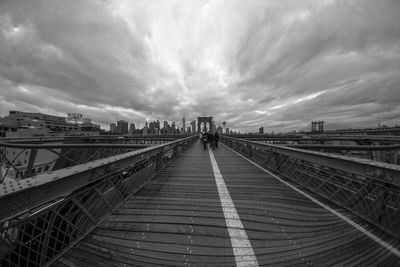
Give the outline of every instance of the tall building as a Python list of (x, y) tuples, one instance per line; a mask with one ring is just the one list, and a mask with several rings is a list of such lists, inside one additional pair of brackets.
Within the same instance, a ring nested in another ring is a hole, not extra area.
[(144, 135), (148, 135), (149, 134), (149, 130), (148, 123), (146, 120), (144, 128), (142, 130), (142, 134)]
[(182, 120), (182, 125), (183, 133), (186, 133), (186, 121), (184, 116)]
[(196, 131), (196, 121), (193, 120), (191, 123), (192, 132), (195, 133)]
[(169, 131), (169, 126), (167, 121), (163, 121), (163, 129), (161, 131), (162, 134), (167, 134)]
[(110, 133), (117, 133), (117, 127), (115, 123), (111, 123), (110, 126)]
[(149, 134), (159, 134), (159, 121), (154, 121), (156, 122), (150, 122), (149, 125)]
[(118, 122), (117, 120), (117, 132), (121, 134), (127, 134), (128, 132), (128, 122), (127, 122), (123, 120), (119, 120)]
[(131, 134), (135, 134), (134, 133), (136, 129), (135, 123), (130, 123), (129, 129), (129, 133)]
[(225, 128), (225, 133), (228, 134), (230, 133), (229, 128)]
[(259, 129), (259, 133), (262, 134), (264, 134), (264, 127), (260, 127)]
[(176, 127), (175, 122), (172, 122), (171, 125), (171, 134), (175, 134), (176, 132)]

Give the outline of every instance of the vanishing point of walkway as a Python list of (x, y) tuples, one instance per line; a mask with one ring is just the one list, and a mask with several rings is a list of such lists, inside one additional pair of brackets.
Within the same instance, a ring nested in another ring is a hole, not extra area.
[[(220, 144), (220, 148), (211, 153), (202, 149), (198, 141), (179, 158), (161, 172), (146, 186), (130, 199), (76, 246), (65, 254), (55, 265), (62, 266), (250, 266), (254, 265), (291, 266), (370, 265), (393, 266), (400, 264), (400, 258), (378, 243), (339, 217), (283, 183), (276, 178)], [(382, 232), (366, 224), (347, 212), (335, 206), (335, 209), (370, 232), (382, 237)]]

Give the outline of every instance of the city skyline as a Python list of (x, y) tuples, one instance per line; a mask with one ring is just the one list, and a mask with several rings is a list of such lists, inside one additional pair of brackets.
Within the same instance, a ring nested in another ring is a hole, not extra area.
[(311, 121), (324, 120), (326, 129), (399, 124), (400, 114), (399, 76), (400, 56), (400, 1), (394, 1), (295, 1), (148, 1), (144, 2), (118, 1), (99, 2), (87, 0), (78, 4), (55, 1), (0, 1), (0, 117), (6, 116), (9, 110), (46, 113), (62, 116), (70, 112), (83, 113), (106, 129), (109, 123), (121, 120), (138, 123), (160, 119), (180, 123), (184, 114), (187, 123), (199, 116), (213, 116), (218, 125), (227, 120), (227, 127), (242, 132), (257, 132), (261, 126), (266, 131), (284, 132), (309, 129)]

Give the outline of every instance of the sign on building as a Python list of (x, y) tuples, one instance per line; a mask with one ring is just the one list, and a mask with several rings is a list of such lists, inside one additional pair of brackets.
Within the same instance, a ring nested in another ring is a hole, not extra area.
[(83, 122), (83, 118), (82, 114), (76, 113), (68, 113), (68, 117), (67, 117), (66, 121), (72, 123), (81, 123)]

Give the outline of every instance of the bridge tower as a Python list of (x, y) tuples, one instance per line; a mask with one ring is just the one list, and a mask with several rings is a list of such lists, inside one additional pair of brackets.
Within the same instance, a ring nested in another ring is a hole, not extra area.
[(323, 133), (324, 131), (324, 121), (312, 121), (311, 124), (311, 133)]
[[(201, 125), (202, 122), (204, 125), (204, 131), (207, 132), (211, 130), (213, 117), (198, 117), (198, 123), (197, 132), (200, 133), (201, 129), (200, 125)], [(207, 122), (208, 124), (210, 128), (211, 129), (207, 129)]]

